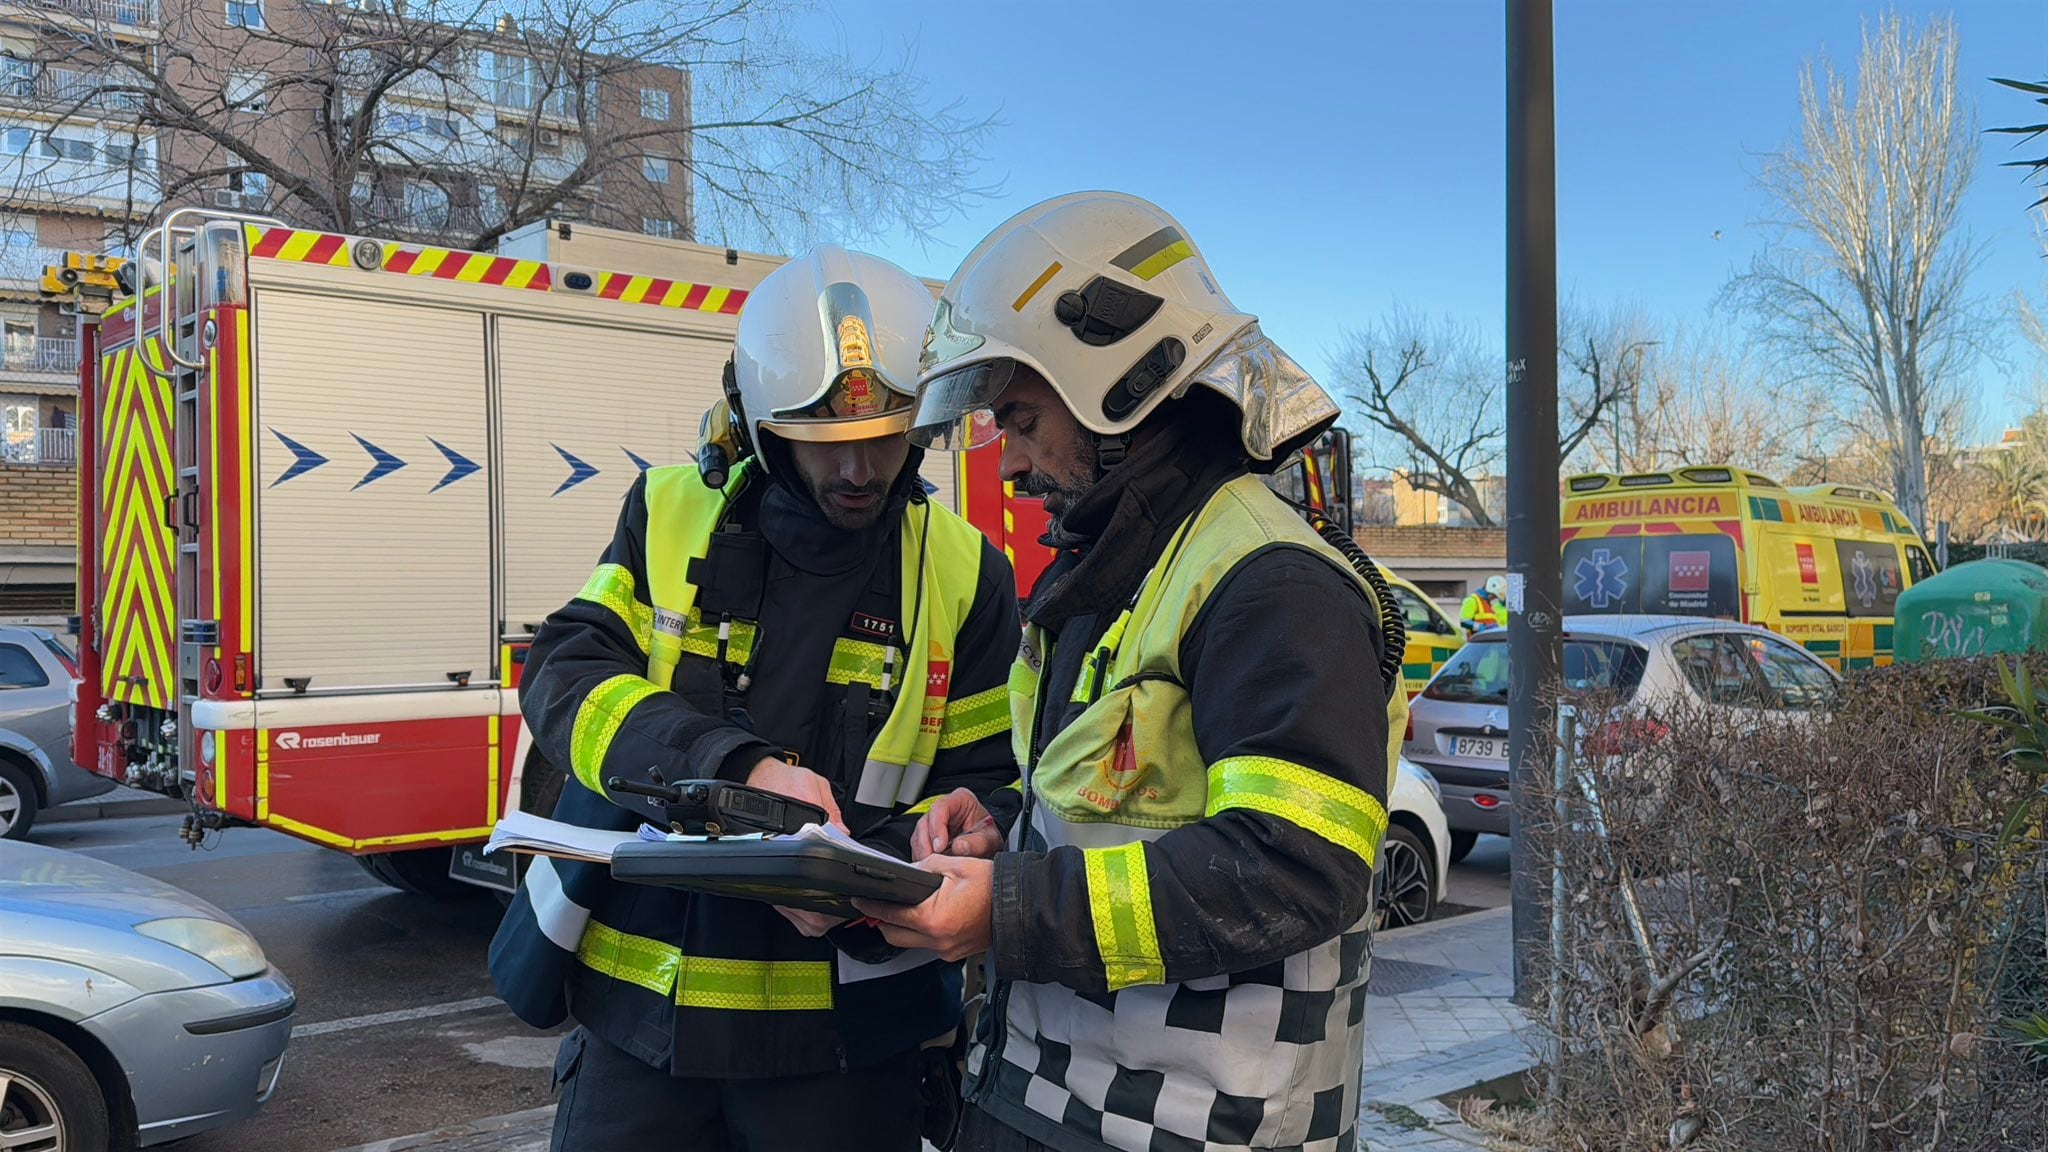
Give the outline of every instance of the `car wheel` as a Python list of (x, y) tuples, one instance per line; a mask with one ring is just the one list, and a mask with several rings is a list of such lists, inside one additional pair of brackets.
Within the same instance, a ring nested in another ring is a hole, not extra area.
[(1449, 840), (1448, 863), (1457, 864), (1466, 858), (1476, 845), (1478, 833), (1471, 831), (1451, 831)]
[(0, 839), (20, 840), (24, 838), (32, 827), (38, 813), (37, 792), (33, 781), (27, 772), (15, 762), (0, 758)]
[(357, 863), (373, 877), (392, 888), (437, 900), (448, 901), (479, 899), (487, 895), (490, 889), (455, 879), (448, 874), (452, 849), (441, 847), (356, 856)]
[(71, 1049), (42, 1031), (20, 1024), (0, 1022), (0, 1147), (15, 1152), (83, 1152), (111, 1147), (109, 1111), (105, 1098), (90, 1069)]
[(1426, 843), (1408, 828), (1390, 824), (1381, 845), (1379, 866), (1375, 872), (1376, 922), (1379, 930), (1426, 922), (1435, 914), (1437, 887), (1433, 854)]

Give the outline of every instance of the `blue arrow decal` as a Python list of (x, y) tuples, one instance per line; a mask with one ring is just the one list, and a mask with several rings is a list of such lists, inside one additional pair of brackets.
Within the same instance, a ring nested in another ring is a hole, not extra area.
[(557, 495), (599, 474), (598, 469), (556, 445), (551, 445), (571, 468), (570, 474), (551, 495)]
[(273, 488), (308, 472), (328, 462), (328, 458), (282, 434), (273, 427), (269, 429), (296, 458), (293, 464), (269, 486)]
[(353, 491), (376, 481), (406, 466), (406, 462), (387, 451), (371, 443), (358, 434), (350, 434), (373, 460), (373, 467), (350, 489)]
[(652, 466), (649, 462), (640, 457), (629, 449), (622, 449), (624, 452), (641, 473), (649, 470)]
[(481, 470), (481, 466), (436, 440), (430, 437), (430, 443), (441, 452), (451, 465), (449, 471), (430, 491), (437, 491)]

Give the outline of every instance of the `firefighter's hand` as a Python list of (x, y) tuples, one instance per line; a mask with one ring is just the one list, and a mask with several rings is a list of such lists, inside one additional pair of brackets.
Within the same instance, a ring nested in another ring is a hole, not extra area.
[(922, 903), (912, 906), (857, 899), (853, 902), (859, 911), (881, 922), (880, 929), (887, 942), (898, 947), (928, 949), (953, 962), (988, 950), (992, 933), (993, 864), (992, 860), (941, 855), (928, 857), (918, 867), (942, 877), (941, 887)]
[(932, 808), (921, 817), (911, 836), (911, 852), (913, 863), (934, 855), (990, 858), (1003, 849), (1003, 839), (993, 819), (973, 792), (964, 787), (936, 799)]
[(800, 933), (807, 937), (815, 938), (824, 936), (830, 931), (846, 922), (844, 918), (837, 917), (805, 910), (776, 906), (776, 910), (794, 925)]
[(828, 822), (845, 832), (847, 828), (828, 781), (810, 770), (773, 757), (765, 757), (752, 768), (746, 782), (750, 786), (815, 805), (825, 810)]

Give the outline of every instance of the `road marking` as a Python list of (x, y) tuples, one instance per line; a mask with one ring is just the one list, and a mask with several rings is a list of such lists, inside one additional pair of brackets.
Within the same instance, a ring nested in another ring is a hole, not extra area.
[(395, 890), (381, 884), (370, 886), (324, 892), (299, 894), (285, 897), (286, 902), (297, 903), (349, 898), (395, 892)]
[(314, 1036), (476, 1011), (501, 1006), (502, 1001), (494, 995), (408, 1009), (371, 1014), (297, 1026), (292, 1031), (293, 1040)]

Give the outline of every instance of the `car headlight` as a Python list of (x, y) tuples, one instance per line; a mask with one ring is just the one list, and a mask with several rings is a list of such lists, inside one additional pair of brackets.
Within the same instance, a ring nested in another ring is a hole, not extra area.
[(168, 944), (204, 959), (234, 980), (259, 975), (269, 967), (261, 948), (253, 938), (234, 926), (214, 920), (192, 917), (174, 917), (147, 922), (136, 926), (135, 932)]
[(1441, 806), (1442, 794), (1439, 782), (1429, 770), (1409, 762), (1406, 767), (1427, 789)]

